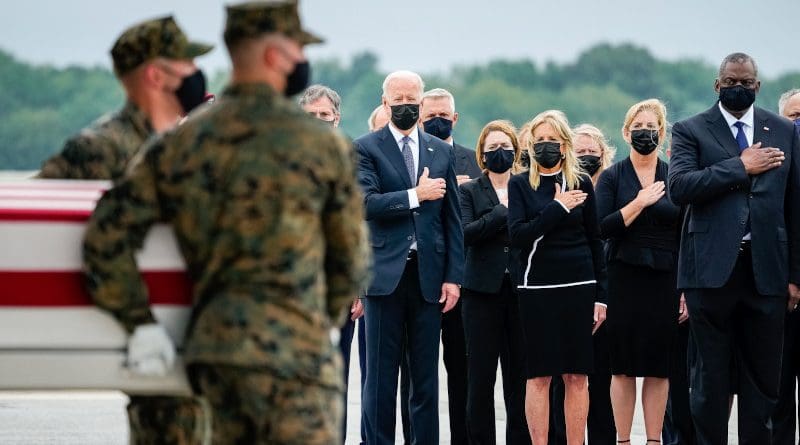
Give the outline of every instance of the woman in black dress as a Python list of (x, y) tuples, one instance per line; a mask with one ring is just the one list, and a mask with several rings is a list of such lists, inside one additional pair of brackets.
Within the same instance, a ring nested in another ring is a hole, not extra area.
[(676, 339), (680, 296), (676, 288), (677, 240), (680, 210), (665, 195), (668, 164), (658, 158), (658, 153), (666, 135), (666, 108), (658, 99), (649, 99), (632, 106), (626, 114), (622, 131), (624, 138), (632, 148), (629, 157), (615, 164), (601, 175), (596, 190), (602, 236), (608, 240), (609, 309), (608, 322), (612, 374), (611, 395), (619, 443), (629, 442), (636, 397), (636, 377), (644, 377), (642, 401), (648, 443), (660, 443), (661, 433), (668, 392), (671, 358)]
[(492, 121), (485, 126), (479, 136), (476, 148), (476, 159), (484, 173), (476, 179), (463, 184), (460, 188), (460, 200), (466, 252), (465, 277), (462, 292), (462, 310), (467, 352), (467, 431), (470, 444), (496, 444), (494, 401), (494, 390), (498, 359), (502, 367), (503, 389), (507, 415), (506, 432), (506, 443), (510, 445), (530, 445), (530, 439), (526, 425), (524, 409), (525, 391), (524, 360), (518, 301), (509, 276), (508, 203), (507, 189), (514, 162), (519, 157), (520, 149), (512, 123), (505, 121)]
[(551, 110), (539, 114), (531, 122), (532, 149), (529, 173), (514, 176), (509, 182), (509, 213), (508, 220), (510, 244), (520, 252), (512, 269), (518, 293), (527, 365), (526, 415), (533, 445), (547, 444), (549, 408), (549, 388), (552, 376), (562, 376), (565, 384), (565, 411), (568, 445), (579, 445), (584, 441), (588, 404), (587, 374), (593, 369), (592, 335), (605, 318), (605, 270), (592, 184), (590, 178), (581, 171), (572, 149), (572, 133), (563, 112)]

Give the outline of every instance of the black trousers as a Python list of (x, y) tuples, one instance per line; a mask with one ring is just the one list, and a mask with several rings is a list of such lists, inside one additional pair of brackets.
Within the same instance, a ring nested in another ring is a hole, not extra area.
[[(438, 405), (438, 379), (439, 339), (441, 327), (441, 305), (437, 302), (432, 303), (425, 301), (421, 294), (416, 260), (409, 260), (406, 265), (402, 278), (394, 292), (385, 296), (366, 296), (365, 301), (367, 364), (366, 380), (362, 394), (362, 424), (368, 445), (395, 444), (395, 428), (398, 374), (403, 355), (409, 360), (410, 392), (408, 400), (411, 429), (411, 444), (436, 444), (439, 440)], [(403, 350), (403, 338), (407, 340), (404, 355)]]
[(698, 444), (705, 445), (727, 444), (728, 400), (731, 392), (730, 371), (732, 353), (738, 369), (738, 432), (740, 445), (759, 445), (770, 444), (772, 440), (771, 416), (778, 398), (780, 377), (786, 296), (760, 296), (755, 287), (752, 261), (749, 248), (740, 252), (730, 278), (724, 286), (714, 289), (685, 289), (685, 296), (691, 319), (690, 328), (696, 350), (690, 357), (690, 403)]
[(772, 419), (774, 432), (772, 445), (796, 445), (795, 434), (797, 422), (795, 411), (795, 398), (797, 394), (797, 383), (800, 372), (800, 310), (795, 310), (787, 314), (784, 327), (784, 343), (780, 390), (779, 397)]
[[(466, 350), (462, 317), (462, 305), (461, 298), (454, 308), (442, 315), (442, 331), (443, 361), (447, 372), (449, 420), (451, 439), (451, 444), (456, 445), (467, 444), (466, 409), (467, 379), (466, 356)], [(401, 364), (400, 381), (401, 418), (403, 431), (404, 443), (411, 444), (408, 400), (410, 386), (408, 366), (408, 361), (404, 352), (404, 358)]]
[(461, 301), (467, 352), (467, 400), (466, 405), (467, 433), (470, 444), (488, 445), (496, 443), (494, 400), (494, 391), (499, 357), (502, 372), (504, 399), (507, 416), (505, 442), (510, 445), (531, 445), (524, 411), (525, 393), (525, 360), (517, 297), (512, 288), (509, 277), (507, 275), (498, 294), (487, 294), (464, 289)]
[(687, 354), (689, 338), (689, 321), (678, 326), (675, 350), (672, 356), (672, 365), (669, 380), (669, 393), (664, 420), (662, 436), (664, 445), (695, 445), (696, 441), (690, 412), (688, 371), (687, 362)]
[[(616, 431), (611, 403), (610, 393), (611, 375), (607, 329), (602, 325), (593, 337), (595, 373), (588, 375), (590, 401), (587, 422), (587, 439), (588, 445), (616, 445)], [(565, 387), (561, 376), (554, 376), (551, 383), (550, 392), (550, 415), (548, 439), (549, 445), (567, 445), (564, 408)]]

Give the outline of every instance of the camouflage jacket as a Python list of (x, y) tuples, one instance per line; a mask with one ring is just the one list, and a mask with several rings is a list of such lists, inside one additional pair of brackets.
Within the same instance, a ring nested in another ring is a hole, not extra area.
[(360, 192), (356, 183), (352, 147), (330, 127), (310, 117), (266, 85), (247, 84), (228, 87), (214, 105), (194, 113), (181, 126), (152, 141), (137, 155), (124, 179), (101, 198), (86, 230), (83, 255), (89, 290), (96, 304), (112, 313), (131, 332), (137, 325), (153, 321), (145, 287), (136, 268), (134, 256), (151, 225), (162, 220), (172, 225), (194, 287), (193, 327), (187, 332), (184, 355), (186, 361), (266, 368), (279, 375), (341, 388), (342, 383), (339, 354), (331, 342), (329, 332), (343, 323), (346, 309), (366, 282), (369, 253)]
[(128, 163), (154, 131), (146, 116), (136, 105), (129, 101), (124, 107), (112, 115), (102, 117), (89, 127), (67, 140), (61, 152), (53, 156), (43, 164), (39, 177), (54, 179), (91, 179), (116, 180), (123, 176)]

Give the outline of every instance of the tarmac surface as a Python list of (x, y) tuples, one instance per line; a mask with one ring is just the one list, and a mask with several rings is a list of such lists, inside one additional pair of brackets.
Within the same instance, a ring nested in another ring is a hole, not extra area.
[[(125, 410), (127, 398), (124, 394), (114, 391), (60, 391), (38, 392), (6, 392), (0, 392), (0, 445), (17, 445), (61, 444), (70, 445), (124, 445), (128, 443), (128, 429)], [(353, 347), (353, 356), (351, 361), (348, 409), (347, 445), (360, 444), (360, 386), (357, 347)], [(440, 361), (439, 371), (440, 385), (439, 417), (442, 444), (450, 444), (446, 378), (445, 369)], [(495, 417), (498, 444), (504, 444), (505, 414), (502, 397), (502, 380), (498, 375), (495, 393)], [(643, 444), (646, 440), (640, 406), (637, 407), (632, 436), (632, 444)], [(729, 444), (736, 445), (736, 411), (734, 407), (729, 429)], [(399, 412), (397, 419), (397, 444), (403, 444)]]

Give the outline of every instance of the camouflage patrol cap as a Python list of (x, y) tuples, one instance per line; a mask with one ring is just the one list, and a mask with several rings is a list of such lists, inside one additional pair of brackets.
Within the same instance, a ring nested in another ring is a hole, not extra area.
[(214, 46), (189, 41), (172, 16), (165, 17), (146, 21), (133, 26), (124, 31), (118, 38), (111, 49), (111, 53), (115, 72), (119, 75), (123, 75), (149, 60), (159, 57), (163, 57), (171, 59), (191, 59), (209, 52)]
[(274, 0), (272, 1), (255, 1), (227, 6), (227, 19), (224, 34), (224, 38), (227, 45), (235, 43), (242, 39), (257, 37), (263, 34), (272, 33), (281, 33), (303, 45), (324, 42), (321, 38), (307, 31), (302, 29), (298, 9), (298, 2), (294, 0)]

